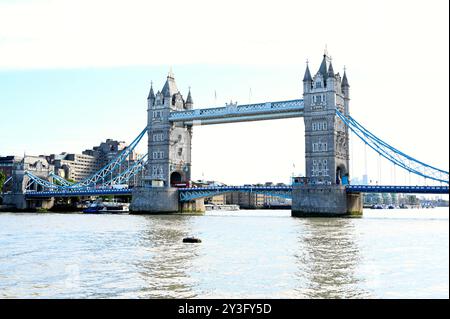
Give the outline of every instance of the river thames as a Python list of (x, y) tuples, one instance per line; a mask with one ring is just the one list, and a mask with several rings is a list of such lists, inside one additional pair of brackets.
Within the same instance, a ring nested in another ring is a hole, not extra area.
[[(0, 213), (0, 298), (449, 298), (449, 208), (400, 210), (365, 210), (363, 218), (291, 218), (289, 210), (263, 210), (219, 212), (208, 212), (203, 216), (162, 215), (158, 216), (58, 214), (44, 213)], [(185, 236), (195, 236), (202, 239), (202, 243), (192, 244), (181, 243)]]

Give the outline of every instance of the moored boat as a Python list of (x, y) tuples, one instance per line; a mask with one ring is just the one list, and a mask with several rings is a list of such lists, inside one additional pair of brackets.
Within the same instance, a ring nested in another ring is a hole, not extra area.
[(83, 210), (83, 213), (94, 214), (113, 214), (128, 213), (129, 211), (129, 205), (130, 204), (126, 203), (104, 202), (96, 201)]

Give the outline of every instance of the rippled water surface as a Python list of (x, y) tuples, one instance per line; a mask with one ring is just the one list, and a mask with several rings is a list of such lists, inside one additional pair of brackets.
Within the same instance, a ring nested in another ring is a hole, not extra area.
[[(0, 214), (0, 298), (264, 298), (449, 298), (449, 208), (437, 208), (422, 210), (366, 210), (362, 219), (290, 218), (290, 211), (247, 211), (208, 213), (204, 216), (174, 216), (98, 215), (68, 214)], [(203, 239), (201, 244), (182, 244), (182, 238), (192, 235)]]

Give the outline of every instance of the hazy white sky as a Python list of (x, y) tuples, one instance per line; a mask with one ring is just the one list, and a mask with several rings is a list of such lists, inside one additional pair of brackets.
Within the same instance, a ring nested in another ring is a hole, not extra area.
[[(30, 153), (78, 152), (108, 138), (129, 140), (140, 131), (133, 122), (116, 127), (109, 125), (118, 119), (113, 113), (103, 112), (96, 132), (80, 133), (71, 140), (64, 135), (65, 127), (50, 124), (52, 119), (67, 119), (66, 103), (76, 98), (69, 89), (59, 93), (58, 114), (54, 113), (54, 101), (43, 103), (47, 94), (33, 96), (32, 102), (23, 99), (20, 112), (9, 107), (22, 98), (21, 94), (11, 95), (11, 91), (22, 92), (24, 83), (20, 79), (25, 74), (40, 74), (35, 83), (41, 92), (51, 92), (52, 88), (38, 78), (56, 70), (61, 83), (70, 83), (73, 70), (83, 70), (86, 78), (78, 73), (77, 81), (88, 82), (99, 68), (107, 70), (113, 79), (115, 70), (133, 67), (149, 72), (147, 78), (135, 82), (136, 95), (131, 85), (116, 88), (110, 94), (119, 98), (132, 92), (136, 98), (135, 122), (144, 123), (149, 80), (162, 87), (168, 68), (173, 66), (178, 85), (184, 94), (190, 84), (193, 88), (195, 107), (208, 107), (215, 103), (212, 92), (216, 89), (219, 93), (217, 104), (223, 104), (231, 99), (247, 104), (250, 90), (252, 102), (301, 98), (301, 85), (306, 59), (310, 59), (312, 71), (316, 72), (326, 43), (336, 72), (347, 66), (352, 98), (351, 109), (352, 115), (395, 146), (423, 161), (448, 170), (449, 57), (448, 0), (368, 1), (284, 1), (175, 1), (64, 1), (0, 1), (0, 83), (7, 83), (0, 90), (0, 110), (7, 123), (3, 123), (0, 138), (0, 155)], [(293, 171), (304, 173), (303, 119), (284, 120), (224, 125), (195, 128), (193, 148), (193, 175), (235, 184), (270, 181), (286, 181)], [(354, 141), (351, 167), (353, 176), (361, 176), (365, 171), (363, 147)], [(47, 114), (45, 121), (27, 124), (23, 115), (42, 102), (40, 113)], [(93, 112), (99, 105), (95, 84), (83, 105)], [(368, 173), (376, 180), (378, 170), (377, 157), (372, 154)], [(395, 172), (384, 162), (382, 182), (389, 183)], [(80, 125), (75, 114), (70, 127), (74, 129)], [(31, 135), (44, 137), (35, 143), (30, 143)], [(127, 84), (132, 82), (133, 72), (128, 72)], [(407, 179), (396, 169), (396, 178)], [(114, 97), (109, 106), (114, 110)]]

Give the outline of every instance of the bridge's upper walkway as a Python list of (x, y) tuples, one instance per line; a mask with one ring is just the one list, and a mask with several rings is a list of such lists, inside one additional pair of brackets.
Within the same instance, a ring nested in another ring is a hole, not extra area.
[(170, 112), (169, 121), (174, 122), (182, 122), (189, 125), (203, 125), (251, 121), (299, 117), (303, 117), (304, 103), (302, 99), (293, 100), (274, 102), (270, 102), (253, 104), (239, 105), (232, 104), (224, 107), (201, 109), (196, 109), (185, 111)]

